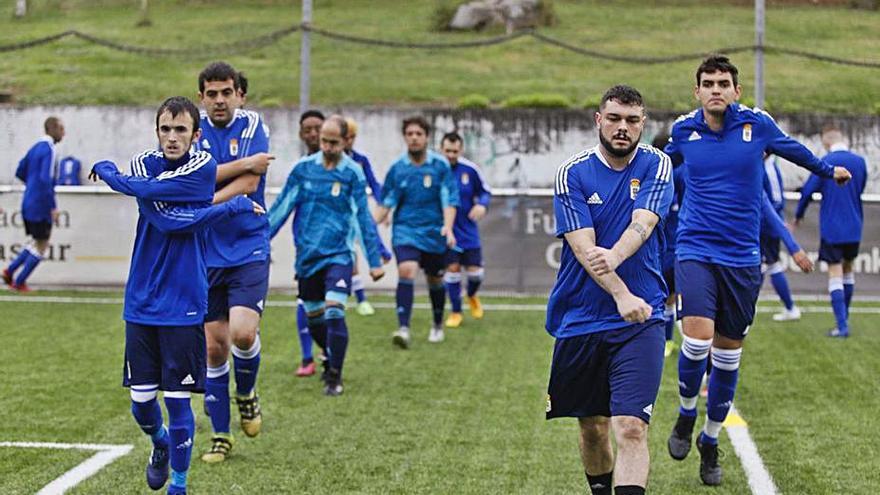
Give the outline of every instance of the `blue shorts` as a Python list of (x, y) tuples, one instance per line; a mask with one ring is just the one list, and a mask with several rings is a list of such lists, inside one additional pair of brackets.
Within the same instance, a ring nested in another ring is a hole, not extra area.
[(351, 280), (354, 266), (350, 264), (346, 265), (332, 264), (306, 278), (298, 280), (298, 287), (299, 291), (298, 298), (304, 301), (312, 302), (325, 300), (327, 292), (336, 292), (344, 294), (347, 296), (351, 294)]
[(755, 316), (756, 305), (762, 281), (760, 266), (736, 268), (690, 260), (677, 262), (675, 275), (680, 296), (680, 305), (679, 312), (681, 317), (696, 316), (713, 319), (717, 333), (734, 340), (743, 340)]
[(33, 237), (36, 240), (48, 240), (50, 237), (53, 224), (50, 222), (33, 222), (25, 220), (24, 222), (26, 235)]
[(834, 244), (826, 242), (825, 240), (820, 240), (819, 256), (819, 260), (834, 264), (841, 263), (843, 260), (850, 261), (854, 259), (858, 256), (860, 244), (859, 242)]
[(461, 250), (451, 249), (447, 250), (445, 257), (446, 266), (453, 264), (459, 264), (462, 266), (482, 266), (482, 251), (480, 247), (474, 248)]
[(241, 306), (249, 308), (261, 315), (263, 311), (266, 296), (268, 289), (269, 267), (269, 260), (267, 260), (248, 263), (240, 266), (208, 269), (208, 281), (209, 285), (208, 302), (208, 310), (205, 321), (209, 322), (221, 320), (228, 320), (230, 307)]
[(188, 326), (151, 326), (126, 322), (125, 359), (123, 374), (123, 386), (158, 384), (161, 391), (186, 391), (200, 393), (204, 392), (206, 377), (206, 342), (203, 324)]
[(445, 269), (445, 253), (433, 253), (420, 250), (412, 246), (404, 245), (394, 246), (394, 251), (398, 265), (406, 261), (417, 261), (427, 276), (439, 277), (443, 276)]
[(644, 323), (618, 329), (566, 338), (556, 340), (548, 389), (547, 420), (558, 417), (625, 416), (638, 417), (649, 423), (660, 385), (664, 358), (665, 333), (663, 320), (650, 320)]
[(776, 263), (780, 260), (780, 244), (781, 240), (779, 238), (767, 236), (760, 236), (760, 249), (763, 263), (769, 265)]

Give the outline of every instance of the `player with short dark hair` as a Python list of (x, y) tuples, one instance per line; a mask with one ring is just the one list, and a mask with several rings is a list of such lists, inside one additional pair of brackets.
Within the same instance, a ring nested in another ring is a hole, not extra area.
[[(214, 434), (210, 451), (202, 455), (202, 460), (209, 463), (225, 461), (234, 443), (230, 428), (229, 366), (228, 357), (232, 352), (236, 389), (235, 399), (240, 413), (240, 425), (246, 436), (254, 437), (261, 431), (262, 417), (256, 385), (261, 359), (261, 344), (258, 330), (268, 288), (269, 266), (268, 223), (264, 217), (240, 216), (216, 223), (207, 232), (206, 258), (209, 283), (209, 308), (205, 322), (207, 338), (208, 361), (205, 404), (210, 416)], [(264, 207), (265, 174), (273, 157), (268, 152), (269, 141), (267, 128), (257, 113), (241, 109), (240, 73), (224, 62), (216, 62), (206, 67), (199, 76), (200, 99), (204, 109), (200, 119), (202, 137), (194, 143), (197, 149), (207, 151), (217, 162), (217, 190), (214, 203), (224, 202), (233, 197), (244, 196)]]
[(460, 206), (457, 210), (453, 230), (457, 245), (446, 252), (446, 271), (444, 278), (451, 305), (451, 312), (446, 321), (446, 327), (456, 328), (462, 324), (462, 300), (461, 296), (462, 266), (464, 266), (467, 279), (467, 298), (472, 318), (481, 319), (484, 313), (483, 308), (477, 293), (484, 277), (480, 237), (477, 223), (485, 216), (491, 197), (491, 191), (478, 165), (462, 156), (463, 138), (455, 131), (445, 134), (441, 140), (441, 152), (449, 162), (460, 191)]
[(832, 166), (816, 157), (805, 147), (785, 134), (767, 113), (736, 103), (741, 94), (736, 68), (725, 56), (710, 56), (697, 69), (694, 94), (702, 107), (680, 118), (672, 126), (670, 143), (664, 148), (675, 163), (682, 163), (686, 171), (685, 190), (679, 217), (676, 251), (676, 284), (680, 294), (684, 338), (679, 360), (679, 390), (681, 407), (676, 425), (668, 441), (669, 454), (676, 460), (683, 460), (690, 451), (700, 385), (711, 349), (712, 368), (708, 388), (707, 421), (696, 442), (701, 455), (700, 476), (705, 485), (721, 484), (722, 472), (718, 462), (718, 435), (733, 402), (744, 339), (753, 320), (761, 283), (759, 234), (763, 198), (763, 160), (765, 153), (773, 153), (822, 176), (845, 182), (851, 177), (845, 168)]
[(383, 200), (374, 216), (376, 223), (382, 223), (393, 209), (392, 244), (397, 261), (399, 277), (396, 296), (396, 302), (399, 327), (392, 335), (393, 343), (406, 350), (411, 344), (410, 323), (414, 294), (414, 279), (419, 266), (423, 269), (427, 279), (432, 309), (433, 323), (428, 337), (429, 342), (438, 343), (444, 341), (443, 318), (446, 291), (443, 282), (446, 249), (456, 246), (453, 227), (456, 210), (460, 203), (458, 186), (449, 164), (443, 156), (428, 149), (429, 124), (422, 116), (404, 118), (402, 128), (408, 151), (395, 161), (388, 172), (383, 187)]
[(320, 130), (325, 120), (324, 114), (318, 110), (310, 109), (301, 114), (299, 120), (299, 136), (301, 140), (306, 147), (306, 155), (312, 155), (320, 150)]
[[(54, 189), (55, 181), (54, 177), (57, 160), (55, 145), (63, 139), (66, 131), (62, 122), (58, 117), (49, 117), (43, 122), (46, 135), (30, 148), (26, 155), (20, 161), (15, 174), (26, 186), (22, 201), (21, 213), (25, 224), (25, 233), (33, 239), (2, 272), (2, 280), (14, 290), (21, 292), (31, 291), (26, 283), (29, 277), (42, 260), (49, 243), (53, 223), (58, 215)], [(21, 271), (15, 276), (20, 267)]]
[[(132, 414), (143, 431), (152, 438), (153, 448), (146, 470), (147, 484), (154, 490), (161, 490), (172, 473), (168, 494), (185, 494), (195, 425), (190, 403), (191, 394), (204, 392), (206, 366), (204, 319), (208, 308), (208, 288), (204, 229), (211, 224), (248, 213), (264, 213), (261, 206), (242, 196), (221, 205), (212, 206), (217, 163), (208, 153), (192, 150), (191, 145), (200, 135), (198, 110), (187, 98), (175, 97), (167, 99), (158, 110), (156, 131), (161, 151), (150, 149), (131, 158), (131, 175), (120, 174), (114, 162), (96, 162), (89, 177), (95, 180), (99, 177), (115, 191), (137, 198), (139, 219), (125, 295), (123, 318), (126, 323), (125, 359), (122, 384), (130, 389)], [(169, 416), (168, 428), (163, 425), (162, 412), (156, 398), (161, 389)]]
[(858, 255), (863, 225), (863, 211), (861, 197), (867, 181), (867, 166), (864, 158), (850, 151), (839, 128), (831, 124), (823, 129), (821, 138), (823, 145), (828, 152), (824, 159), (831, 164), (846, 168), (854, 179), (843, 187), (839, 187), (831, 181), (814, 173), (809, 178), (802, 189), (796, 212), (796, 225), (800, 223), (815, 192), (821, 192), (822, 196), (819, 217), (820, 240), (819, 259), (828, 263), (829, 295), (837, 326), (828, 332), (828, 336), (846, 338), (849, 334), (848, 316), (855, 285), (853, 262)]
[(372, 226), (366, 199), (366, 183), (360, 166), (344, 153), (347, 125), (341, 116), (332, 116), (323, 123), (320, 133), (320, 151), (299, 160), (292, 170), (281, 192), (269, 210), (271, 237), (275, 236), (292, 212), (296, 211), (293, 224), (296, 253), (295, 271), (299, 287), (299, 297), (307, 312), (310, 328), (322, 327), (326, 329), (327, 370), (323, 377), (325, 382), (324, 395), (337, 396), (343, 393), (342, 371), (349, 340), (348, 330), (345, 321), (345, 304), (350, 293), (353, 258), (352, 225), (355, 221), (361, 230), (373, 281), (383, 277), (378, 239)]
[[(641, 95), (634, 88), (620, 85), (610, 88), (604, 95), (595, 118), (599, 133), (599, 145), (577, 154), (561, 165), (556, 174), (554, 205), (558, 237), (563, 239), (560, 268), (548, 302), (546, 329), (556, 339), (548, 388), (546, 418), (575, 417), (579, 419), (581, 456), (589, 490), (596, 495), (621, 495), (644, 494), (649, 472), (648, 426), (660, 384), (663, 364), (663, 313), (667, 291), (661, 270), (661, 233), (656, 227), (667, 213), (673, 196), (672, 167), (669, 157), (652, 146), (639, 144), (646, 117)], [(617, 447), (616, 457), (610, 440), (613, 432)]]

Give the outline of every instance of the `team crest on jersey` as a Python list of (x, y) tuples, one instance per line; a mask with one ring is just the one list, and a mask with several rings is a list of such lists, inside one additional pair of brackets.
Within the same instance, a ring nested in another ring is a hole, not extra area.
[(469, 174), (466, 174), (466, 173), (461, 176), (461, 181), (462, 185), (468, 185), (470, 181), (469, 176)]
[(432, 178), (431, 176), (426, 174), (423, 178), (423, 186), (426, 188), (430, 188), (432, 184)]
[(638, 193), (640, 189), (640, 180), (638, 179), (631, 179), (630, 184), (630, 196), (632, 200), (635, 200)]
[(239, 148), (239, 144), (237, 139), (236, 138), (232, 138), (229, 142), (229, 149), (230, 155), (237, 156)]
[(751, 142), (752, 138), (752, 125), (747, 123), (743, 126), (742, 137), (743, 141), (746, 142)]
[(339, 195), (341, 191), (341, 183), (337, 181), (333, 183), (331, 190), (331, 195), (334, 197), (340, 196)]

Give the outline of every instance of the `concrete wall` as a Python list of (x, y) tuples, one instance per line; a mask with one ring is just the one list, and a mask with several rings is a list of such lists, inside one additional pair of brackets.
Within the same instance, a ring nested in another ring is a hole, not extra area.
[[(467, 156), (481, 164), (492, 185), (496, 187), (547, 187), (551, 185), (556, 167), (571, 155), (596, 143), (596, 133), (591, 112), (552, 110), (511, 110), (471, 111), (423, 110), (438, 130), (433, 137), (438, 140), (443, 131), (458, 128), (465, 137)], [(155, 145), (154, 124), (154, 108), (112, 107), (21, 107), (0, 106), (0, 184), (13, 184), (16, 163), (42, 134), (42, 122), (49, 115), (59, 115), (66, 123), (67, 137), (60, 145), (60, 156), (71, 154), (80, 158), (86, 168), (96, 160), (108, 158), (124, 165), (132, 155)], [(354, 117), (361, 126), (356, 148), (370, 156), (380, 181), (390, 164), (404, 149), (399, 127), (402, 117), (419, 112), (414, 109), (365, 108), (341, 108), (342, 113)], [(269, 174), (269, 185), (280, 185), (300, 152), (298, 136), (298, 112), (292, 109), (267, 109), (261, 111), (271, 130), (271, 151), (278, 157)], [(836, 119), (850, 140), (853, 150), (867, 157), (869, 164), (868, 193), (880, 193), (880, 117), (850, 117)], [(780, 126), (817, 153), (823, 152), (817, 134), (828, 118), (813, 116), (779, 117)], [(644, 140), (649, 142), (657, 132), (668, 129), (677, 115), (651, 113)], [(782, 163), (787, 189), (792, 190), (803, 183), (809, 173), (788, 163)]]

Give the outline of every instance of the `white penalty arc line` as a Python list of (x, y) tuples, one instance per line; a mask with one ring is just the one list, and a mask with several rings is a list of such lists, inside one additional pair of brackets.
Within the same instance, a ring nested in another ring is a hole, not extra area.
[(98, 451), (95, 454), (51, 482), (38, 491), (36, 495), (59, 495), (74, 487), (117, 459), (129, 453), (132, 449), (133, 445), (82, 444), (43, 442), (16, 442), (4, 441), (0, 443), (0, 447), (61, 449)]
[(777, 488), (769, 472), (762, 461), (756, 445), (750, 436), (747, 424), (732, 404), (725, 426), (729, 438), (736, 454), (739, 459), (747, 478), (751, 491), (755, 495), (775, 495), (779, 493)]
[[(113, 297), (81, 297), (59, 296), (35, 296), (1, 295), (0, 302), (50, 303), (65, 304), (83, 304), (120, 305), (124, 303), (123, 298)], [(546, 311), (546, 304), (508, 303), (487, 303), (482, 306), (488, 310), (527, 312), (538, 311)], [(802, 313), (832, 313), (830, 306), (798, 306)], [(850, 308), (849, 312), (856, 314), (880, 314), (880, 307), (863, 307), (858, 306)], [(296, 307), (296, 301), (288, 300), (268, 301), (265, 306), (274, 307)], [(757, 313), (777, 313), (781, 309), (776, 306), (757, 306)], [(396, 305), (390, 302), (373, 302), (373, 307), (381, 309), (395, 309)], [(414, 309), (431, 309), (430, 303), (414, 303)]]

